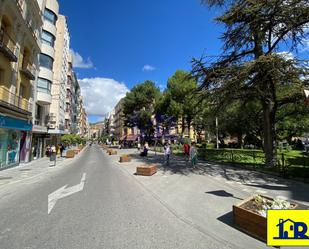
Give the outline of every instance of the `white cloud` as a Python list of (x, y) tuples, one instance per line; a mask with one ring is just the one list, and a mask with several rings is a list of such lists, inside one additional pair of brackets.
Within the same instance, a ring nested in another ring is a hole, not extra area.
[(145, 71), (149, 71), (147, 72), (152, 71), (156, 70), (157, 69), (153, 66), (147, 64), (143, 66), (142, 70)]
[(86, 61), (79, 53), (74, 51), (74, 50), (71, 49), (71, 52), (73, 56), (73, 67), (78, 68), (87, 69), (92, 68), (94, 67), (93, 63), (90, 58), (86, 58), (88, 59)]
[(277, 54), (283, 57), (283, 58), (287, 60), (291, 60), (295, 59), (295, 57), (293, 53), (285, 51), (281, 52), (278, 52)]
[(309, 51), (309, 39), (305, 39), (307, 40), (304, 40), (302, 50), (301, 48), (301, 52)]
[(113, 79), (103, 78), (97, 77), (99, 78), (88, 78), (80, 79), (79, 82), (81, 87), (82, 95), (84, 99), (84, 104), (86, 109), (87, 115), (106, 116), (113, 109), (120, 99), (124, 97), (129, 90), (125, 84), (117, 81)]

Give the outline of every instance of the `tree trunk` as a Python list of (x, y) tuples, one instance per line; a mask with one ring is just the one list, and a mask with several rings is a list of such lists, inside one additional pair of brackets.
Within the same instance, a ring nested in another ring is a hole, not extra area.
[(276, 110), (275, 105), (273, 102), (269, 101), (268, 103), (264, 103), (263, 105), (264, 133), (264, 145), (265, 161), (265, 165), (268, 167), (273, 167), (277, 165), (277, 161), (275, 135), (275, 116)]
[(242, 148), (243, 142), (243, 137), (242, 139), (243, 135), (242, 132), (239, 132), (237, 135), (237, 144), (238, 148)]
[(191, 128), (191, 119), (187, 119), (188, 131), (188, 136), (191, 140), (190, 134)]
[(182, 130), (182, 137), (184, 135), (185, 129), (185, 119), (186, 118), (182, 117), (182, 122), (181, 120), (182, 124), (181, 122)]

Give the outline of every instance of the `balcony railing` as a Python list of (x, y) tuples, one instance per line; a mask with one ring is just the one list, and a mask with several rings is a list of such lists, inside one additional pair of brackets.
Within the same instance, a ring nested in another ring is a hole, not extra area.
[(0, 52), (1, 52), (12, 62), (17, 62), (16, 49), (16, 43), (4, 30), (0, 30)]
[(23, 5), (25, 0), (16, 0), (16, 3), (21, 12), (22, 14), (23, 12)]
[(24, 98), (13, 93), (2, 87), (0, 87), (0, 102), (3, 102), (9, 105), (17, 108), (28, 112), (32, 112), (32, 103)]
[(31, 80), (35, 80), (36, 71), (35, 67), (26, 60), (24, 60), (22, 66), (21, 71), (27, 78)]

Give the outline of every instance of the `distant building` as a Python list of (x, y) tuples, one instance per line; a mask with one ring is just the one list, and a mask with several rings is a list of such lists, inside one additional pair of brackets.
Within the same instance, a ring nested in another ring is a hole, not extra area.
[(123, 111), (123, 107), (124, 99), (121, 99), (116, 105), (114, 109), (115, 114), (114, 115), (113, 121), (114, 131), (114, 139), (119, 142), (128, 141), (133, 142), (138, 140), (138, 135), (139, 137), (140, 133), (137, 127), (132, 128), (125, 126), (124, 116)]
[(103, 120), (102, 122), (98, 122), (93, 124), (90, 124), (90, 137), (96, 139), (100, 138), (102, 135), (104, 128), (105, 124)]

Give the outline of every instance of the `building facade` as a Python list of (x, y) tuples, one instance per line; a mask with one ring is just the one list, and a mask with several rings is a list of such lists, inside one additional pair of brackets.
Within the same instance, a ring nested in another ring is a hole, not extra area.
[(66, 134), (65, 129), (65, 112), (66, 102), (68, 74), (69, 63), (70, 49), (70, 42), (69, 33), (65, 16), (59, 15), (56, 25), (57, 31), (56, 39), (55, 44), (55, 58), (53, 67), (54, 71), (52, 89), (51, 87), (52, 102), (50, 106), (49, 118), (48, 125), (48, 133), (50, 134), (50, 138), (48, 142), (50, 144), (56, 145), (60, 143), (61, 135)]
[(43, 24), (41, 15), (40, 6), (37, 0), (30, 0), (26, 1), (22, 0), (15, 1), (9, 0), (0, 0), (0, 114), (0, 169), (17, 165), (21, 162), (28, 162), (31, 148), (32, 114), (34, 107), (34, 87), (36, 83), (38, 67), (38, 58), (40, 51), (41, 44), (40, 40), (41, 28)]
[(34, 160), (43, 157), (45, 154), (45, 149), (50, 140), (50, 136), (48, 133), (48, 123), (50, 110), (50, 106), (52, 102), (52, 98), (51, 91), (54, 79), (55, 44), (57, 33), (57, 29), (56, 25), (59, 13), (59, 5), (57, 0), (40, 0), (40, 6), (43, 17), (43, 24), (41, 36), (41, 51), (39, 59), (40, 67), (35, 93), (35, 101), (33, 113), (32, 145), (31, 148), (31, 159)]
[(89, 125), (87, 119), (87, 115), (85, 109), (83, 105), (83, 98), (80, 94), (76, 97), (78, 98), (77, 111), (77, 130), (78, 130), (77, 134), (82, 137), (85, 138), (90, 138), (90, 130)]
[(116, 105), (114, 109), (113, 125), (114, 131), (114, 139), (119, 142), (135, 142), (138, 138), (140, 134), (140, 133), (137, 127), (130, 128), (130, 127), (125, 126), (123, 111), (123, 105), (124, 99), (121, 99)]
[[(27, 162), (45, 156), (46, 145), (58, 144), (62, 134), (68, 133), (81, 134), (84, 138), (89, 136), (89, 126), (82, 100), (80, 87), (76, 76), (73, 71), (73, 63), (70, 54), (70, 38), (65, 16), (59, 15), (59, 5), (57, 0), (0, 0), (0, 169), (16, 166), (21, 162)], [(70, 102), (70, 108), (66, 108), (67, 89), (71, 89)], [(70, 110), (68, 118), (65, 113)]]

